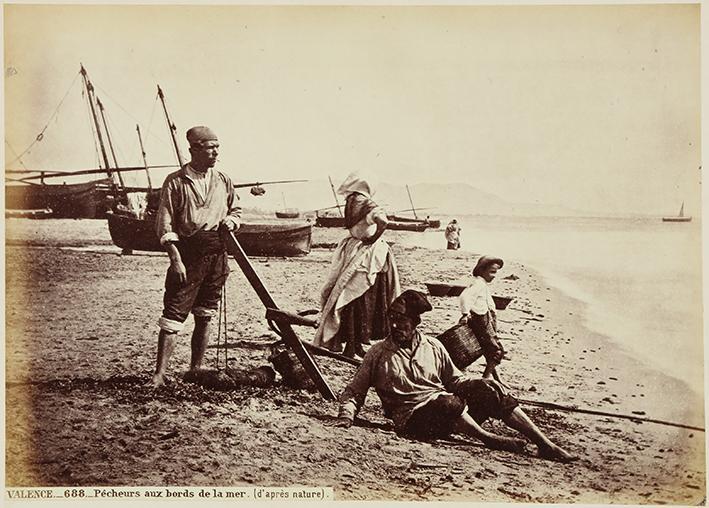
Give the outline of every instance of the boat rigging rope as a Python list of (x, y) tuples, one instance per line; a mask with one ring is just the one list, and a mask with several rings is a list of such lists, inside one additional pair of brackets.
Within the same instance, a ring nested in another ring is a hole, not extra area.
[(7, 165), (11, 165), (22, 157), (30, 151), (36, 143), (42, 140), (45, 132), (54, 118), (56, 117), (60, 108), (69, 94), (71, 90), (76, 82), (80, 74), (78, 71), (68, 89), (41, 131), (27, 148)]
[(5, 142), (7, 146), (8, 146), (10, 150), (16, 157), (15, 161), (16, 160), (18, 160), (24, 169), (29, 171), (20, 157), (21, 156), (17, 156), (17, 153), (7, 140), (6, 138), (5, 141)]

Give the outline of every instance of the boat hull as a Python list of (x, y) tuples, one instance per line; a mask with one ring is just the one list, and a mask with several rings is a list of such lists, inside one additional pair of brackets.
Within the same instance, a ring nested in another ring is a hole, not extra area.
[[(428, 226), (428, 224), (424, 223), (389, 221), (387, 227), (390, 230), (398, 230), (418, 232), (423, 232)], [(323, 227), (332, 227), (345, 228), (345, 221), (344, 217), (316, 217), (316, 226)]]
[(662, 220), (664, 222), (690, 222), (692, 219), (692, 217), (663, 217)]
[(102, 218), (111, 205), (112, 197), (112, 190), (108, 179), (75, 184), (49, 185), (9, 185), (5, 187), (6, 210), (27, 210), (48, 209), (52, 210), (51, 216), (57, 218)]
[(344, 217), (339, 217), (317, 216), (316, 219), (316, 226), (321, 227), (330, 227), (345, 228), (345, 221)]
[[(307, 255), (310, 251), (312, 235), (312, 226), (307, 223), (261, 223), (251, 222), (244, 223), (236, 234), (238, 240), (247, 255), (254, 256), (282, 256), (286, 257)], [(114, 213), (107, 214), (109, 230), (114, 244), (125, 250), (151, 251), (156, 252), (164, 251), (155, 232), (155, 224), (153, 219), (141, 219)]]
[(415, 223), (424, 224), (428, 227), (435, 229), (439, 228), (441, 224), (441, 221), (437, 219), (417, 219), (406, 217), (399, 216), (395, 215), (391, 215), (387, 218), (392, 221), (406, 223)]
[(276, 217), (279, 218), (283, 218), (294, 219), (299, 217), (301, 213), (297, 210), (293, 209), (285, 209), (283, 210), (279, 210), (275, 212)]

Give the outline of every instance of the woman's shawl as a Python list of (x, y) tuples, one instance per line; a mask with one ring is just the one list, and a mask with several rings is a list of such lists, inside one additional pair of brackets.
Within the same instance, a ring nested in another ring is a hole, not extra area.
[(345, 208), (345, 226), (348, 230), (357, 224), (362, 220), (365, 219), (370, 212), (378, 207), (376, 203), (364, 195), (358, 192), (353, 192), (347, 196)]

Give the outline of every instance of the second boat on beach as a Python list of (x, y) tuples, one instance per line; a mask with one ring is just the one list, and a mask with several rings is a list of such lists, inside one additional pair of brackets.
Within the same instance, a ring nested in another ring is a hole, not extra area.
[[(253, 222), (243, 223), (236, 235), (246, 254), (252, 256), (281, 256), (286, 257), (307, 255), (311, 250), (312, 227), (310, 223), (303, 221), (273, 222), (253, 220)], [(110, 235), (115, 245), (127, 251), (147, 251), (160, 252), (164, 250), (156, 235), (154, 221), (110, 212), (107, 217)]]
[[(411, 222), (389, 221), (387, 227), (390, 230), (398, 230), (418, 232), (424, 232), (429, 226), (427, 223)], [(316, 216), (316, 226), (321, 227), (328, 227), (345, 228), (345, 221), (344, 217), (332, 216)]]

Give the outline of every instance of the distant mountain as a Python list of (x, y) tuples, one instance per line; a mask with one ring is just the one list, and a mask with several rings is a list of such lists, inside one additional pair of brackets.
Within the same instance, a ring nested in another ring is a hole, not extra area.
[[(484, 191), (465, 183), (429, 183), (409, 186), (416, 207), (422, 209), (418, 215), (445, 216), (470, 214), (520, 216), (580, 216), (599, 215), (593, 212), (571, 209), (563, 206), (528, 203), (511, 202), (500, 196)], [(325, 180), (314, 180), (303, 183), (267, 186), (265, 196), (254, 197), (244, 188), (240, 193), (243, 206), (265, 210), (277, 210), (287, 207), (297, 208), (304, 211), (335, 206), (335, 202), (329, 182)], [(374, 198), (391, 213), (411, 208), (405, 184), (379, 183)], [(342, 196), (338, 196), (341, 206), (343, 203)]]

